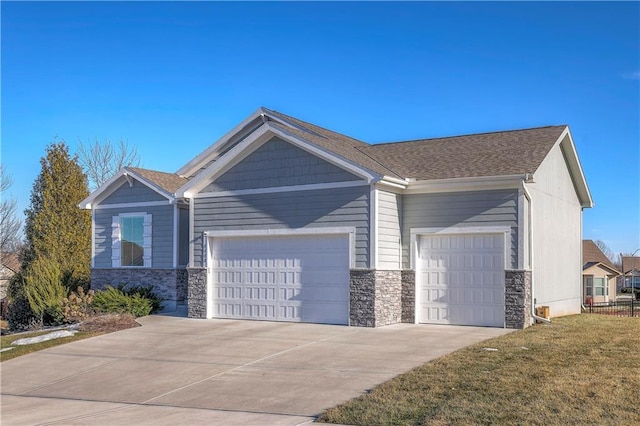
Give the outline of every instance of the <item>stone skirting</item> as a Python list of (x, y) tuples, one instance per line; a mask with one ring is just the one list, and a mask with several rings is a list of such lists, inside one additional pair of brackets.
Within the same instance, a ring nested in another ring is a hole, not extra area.
[(401, 323), (415, 323), (415, 289), (416, 291), (415, 282), (415, 270), (403, 270), (401, 273), (402, 290), (401, 297), (401, 304), (402, 308), (401, 319)]
[(528, 327), (531, 323), (532, 316), (531, 315), (531, 272), (522, 270), (507, 270), (505, 273), (505, 328), (511, 328), (520, 329)]
[(206, 318), (207, 312), (207, 275), (206, 268), (187, 268), (188, 281), (187, 288), (187, 316), (190, 318)]
[(186, 282), (184, 278), (187, 270), (178, 268), (106, 268), (104, 269), (91, 269), (91, 285), (92, 289), (97, 290), (103, 289), (109, 285), (115, 287), (121, 284), (128, 285), (147, 286), (151, 286), (156, 294), (169, 304), (184, 303), (185, 299), (185, 288)]
[(376, 327), (398, 323), (402, 321), (402, 276), (401, 271), (388, 271), (363, 269), (350, 271), (350, 326)]

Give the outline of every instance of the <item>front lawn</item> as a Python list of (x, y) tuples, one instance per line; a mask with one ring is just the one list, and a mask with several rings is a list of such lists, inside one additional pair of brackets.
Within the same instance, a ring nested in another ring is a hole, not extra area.
[(583, 314), (555, 319), (551, 325), (538, 325), (468, 347), (417, 368), (376, 387), (369, 393), (327, 411), (320, 416), (319, 421), (357, 425), (476, 424), (640, 424), (640, 319)]

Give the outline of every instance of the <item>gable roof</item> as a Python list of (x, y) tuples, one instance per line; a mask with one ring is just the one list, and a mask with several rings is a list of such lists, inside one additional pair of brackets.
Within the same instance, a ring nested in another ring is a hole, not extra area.
[(595, 265), (601, 264), (618, 274), (620, 273), (610, 260), (600, 249), (593, 240), (582, 240), (583, 266), (583, 270)]
[(640, 257), (638, 256), (622, 256), (622, 265), (623, 273), (626, 274), (631, 273), (633, 270), (640, 271)]
[(126, 169), (133, 172), (141, 177), (145, 178), (147, 181), (156, 185), (160, 188), (171, 194), (172, 194), (189, 180), (174, 173), (169, 173), (146, 169), (130, 167), (126, 167)]
[(116, 189), (122, 185), (123, 179), (128, 180), (132, 178), (136, 180), (165, 197), (170, 201), (175, 200), (175, 191), (183, 185), (189, 180), (174, 173), (169, 173), (146, 169), (130, 167), (123, 167), (112, 177), (93, 192), (79, 204), (79, 208), (91, 209), (93, 204), (108, 196)]
[(522, 175), (534, 173), (567, 127), (566, 125), (466, 135), (450, 137), (371, 145), (358, 148), (362, 151), (384, 164), (398, 174), (406, 178), (422, 180), (513, 175)]

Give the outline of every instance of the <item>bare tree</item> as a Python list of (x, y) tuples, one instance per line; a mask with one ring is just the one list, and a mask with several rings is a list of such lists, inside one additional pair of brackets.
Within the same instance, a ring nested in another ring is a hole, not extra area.
[(140, 164), (140, 158), (137, 151), (137, 146), (130, 147), (128, 143), (122, 139), (115, 145), (107, 138), (103, 143), (96, 139), (94, 143), (88, 142), (86, 145), (81, 141), (78, 146), (78, 157), (79, 163), (87, 175), (89, 186), (92, 191), (96, 189), (113, 176), (123, 167), (129, 166), (138, 167)]
[(0, 192), (1, 196), (0, 209), (0, 252), (11, 252), (17, 250), (20, 244), (20, 229), (22, 224), (16, 213), (16, 199), (12, 197), (7, 197), (6, 191), (11, 187), (13, 180), (11, 176), (7, 174), (3, 166), (0, 163)]
[(615, 264), (618, 260), (617, 257), (618, 257), (607, 245), (604, 241), (600, 240), (595, 240), (594, 243), (610, 261)]

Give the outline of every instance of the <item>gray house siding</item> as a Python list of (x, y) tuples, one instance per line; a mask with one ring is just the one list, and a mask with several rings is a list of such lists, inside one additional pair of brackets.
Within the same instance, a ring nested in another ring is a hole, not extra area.
[(202, 236), (205, 231), (283, 229), (289, 229), (352, 226), (356, 228), (355, 255), (356, 268), (366, 268), (369, 263), (369, 185), (362, 186), (317, 190), (235, 196), (196, 198), (194, 209), (194, 266), (202, 266)]
[(201, 191), (205, 193), (209, 192), (228, 191), (284, 186), (349, 181), (359, 180), (360, 178), (289, 143), (274, 137), (253, 152)]
[(122, 213), (127, 213), (140, 212), (152, 215), (152, 268), (169, 268), (173, 267), (173, 224), (174, 206), (169, 204), (161, 206), (156, 206), (117, 208), (99, 208), (95, 210), (95, 247), (94, 268), (112, 268), (111, 252), (112, 238), (112, 217)]
[(378, 257), (378, 269), (382, 269), (397, 270), (401, 269), (401, 225), (400, 221), (401, 215), (401, 200), (402, 196), (394, 193), (378, 190), (378, 245), (377, 249)]
[(107, 197), (99, 203), (102, 205), (126, 203), (158, 201), (167, 201), (167, 198), (143, 184), (135, 180), (132, 180), (132, 187), (126, 181), (117, 189)]
[(178, 250), (178, 266), (187, 266), (189, 259), (189, 211), (187, 206), (179, 208)]
[(518, 209), (517, 204), (518, 194), (517, 190), (494, 190), (490, 191), (425, 194), (403, 194), (402, 211), (403, 253), (403, 267), (408, 268), (410, 264), (410, 256), (409, 249), (411, 228), (419, 228), (465, 226), (493, 226), (502, 225), (511, 227), (511, 265), (507, 265), (508, 268), (517, 268), (518, 234)]

